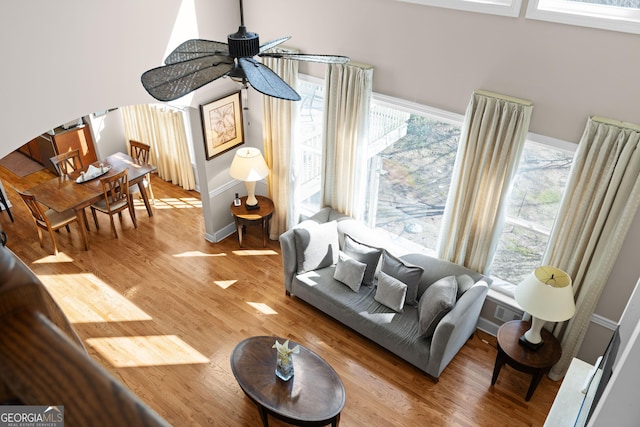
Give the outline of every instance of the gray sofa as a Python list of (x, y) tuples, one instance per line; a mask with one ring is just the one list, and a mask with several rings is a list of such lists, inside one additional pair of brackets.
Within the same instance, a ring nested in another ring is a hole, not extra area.
[[(325, 208), (280, 236), (286, 294), (303, 300), (395, 354), (423, 371), (436, 382), (444, 369), (475, 331), (479, 315), (492, 279), (461, 266), (416, 252), (399, 245), (386, 233), (370, 229), (362, 223), (331, 208)], [(412, 274), (419, 270), (416, 289), (398, 284), (396, 269)], [(343, 277), (351, 258), (357, 259), (363, 275), (354, 280), (354, 273)], [(378, 260), (368, 264), (361, 254), (367, 251), (371, 253), (377, 248), (384, 249)], [(401, 301), (396, 298), (389, 305), (388, 292), (398, 296), (399, 289), (407, 292), (400, 309), (392, 305)], [(362, 276), (362, 286), (349, 287)], [(367, 285), (366, 276), (374, 277), (373, 284)], [(444, 298), (449, 300), (448, 305), (436, 301)], [(353, 251), (354, 244), (360, 249)], [(333, 235), (337, 230), (337, 240)]]

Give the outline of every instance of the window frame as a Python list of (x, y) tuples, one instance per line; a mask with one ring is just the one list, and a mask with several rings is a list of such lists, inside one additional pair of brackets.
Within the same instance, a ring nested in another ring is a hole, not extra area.
[(395, 0), (398, 1), (451, 9), (474, 12), (511, 17), (518, 17), (520, 14), (522, 0)]
[(583, 3), (567, 0), (529, 0), (526, 12), (525, 18), (571, 25), (629, 33), (640, 34), (640, 9), (625, 8), (621, 7), (588, 3)]

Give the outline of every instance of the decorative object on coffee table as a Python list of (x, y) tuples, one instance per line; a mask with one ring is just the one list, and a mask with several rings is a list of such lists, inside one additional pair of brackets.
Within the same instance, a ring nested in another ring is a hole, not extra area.
[(341, 412), (344, 406), (346, 395), (343, 383), (333, 368), (317, 354), (299, 344), (291, 342), (292, 347), (299, 345), (299, 353), (294, 357), (295, 376), (288, 381), (283, 381), (274, 374), (274, 362), (277, 352), (274, 346), (274, 341), (284, 342), (282, 338), (270, 336), (258, 336), (248, 338), (239, 343), (232, 352), (230, 360), (232, 371), (240, 387), (258, 408), (263, 426), (268, 426), (268, 415), (291, 424), (310, 426), (338, 425)]
[(297, 345), (292, 348), (289, 348), (289, 340), (287, 340), (281, 345), (277, 339), (272, 347), (277, 349), (276, 360), (276, 368), (275, 372), (278, 377), (284, 381), (287, 381), (293, 377), (294, 373), (293, 358), (293, 354), (299, 354), (299, 346)]

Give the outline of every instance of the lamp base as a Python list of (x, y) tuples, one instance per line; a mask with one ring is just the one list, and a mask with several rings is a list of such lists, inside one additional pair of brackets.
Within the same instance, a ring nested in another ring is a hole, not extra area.
[(245, 203), (245, 206), (246, 210), (255, 210), (259, 209), (259, 205), (257, 202), (255, 205), (251, 205), (247, 203)]
[(529, 349), (533, 351), (535, 351), (539, 349), (544, 343), (543, 339), (540, 342), (536, 343), (532, 343), (526, 339), (525, 335), (522, 335), (519, 339), (519, 343)]

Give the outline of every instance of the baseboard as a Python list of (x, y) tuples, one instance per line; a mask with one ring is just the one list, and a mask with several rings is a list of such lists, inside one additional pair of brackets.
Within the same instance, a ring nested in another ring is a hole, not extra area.
[(205, 235), (205, 239), (210, 242), (215, 243), (219, 242), (232, 234), (236, 232), (236, 228), (235, 223), (231, 223), (226, 226), (218, 230), (214, 234), (206, 233)]
[(501, 325), (499, 325), (481, 317), (480, 317), (478, 321), (477, 329), (478, 329), (489, 334), (495, 337), (500, 326)]

